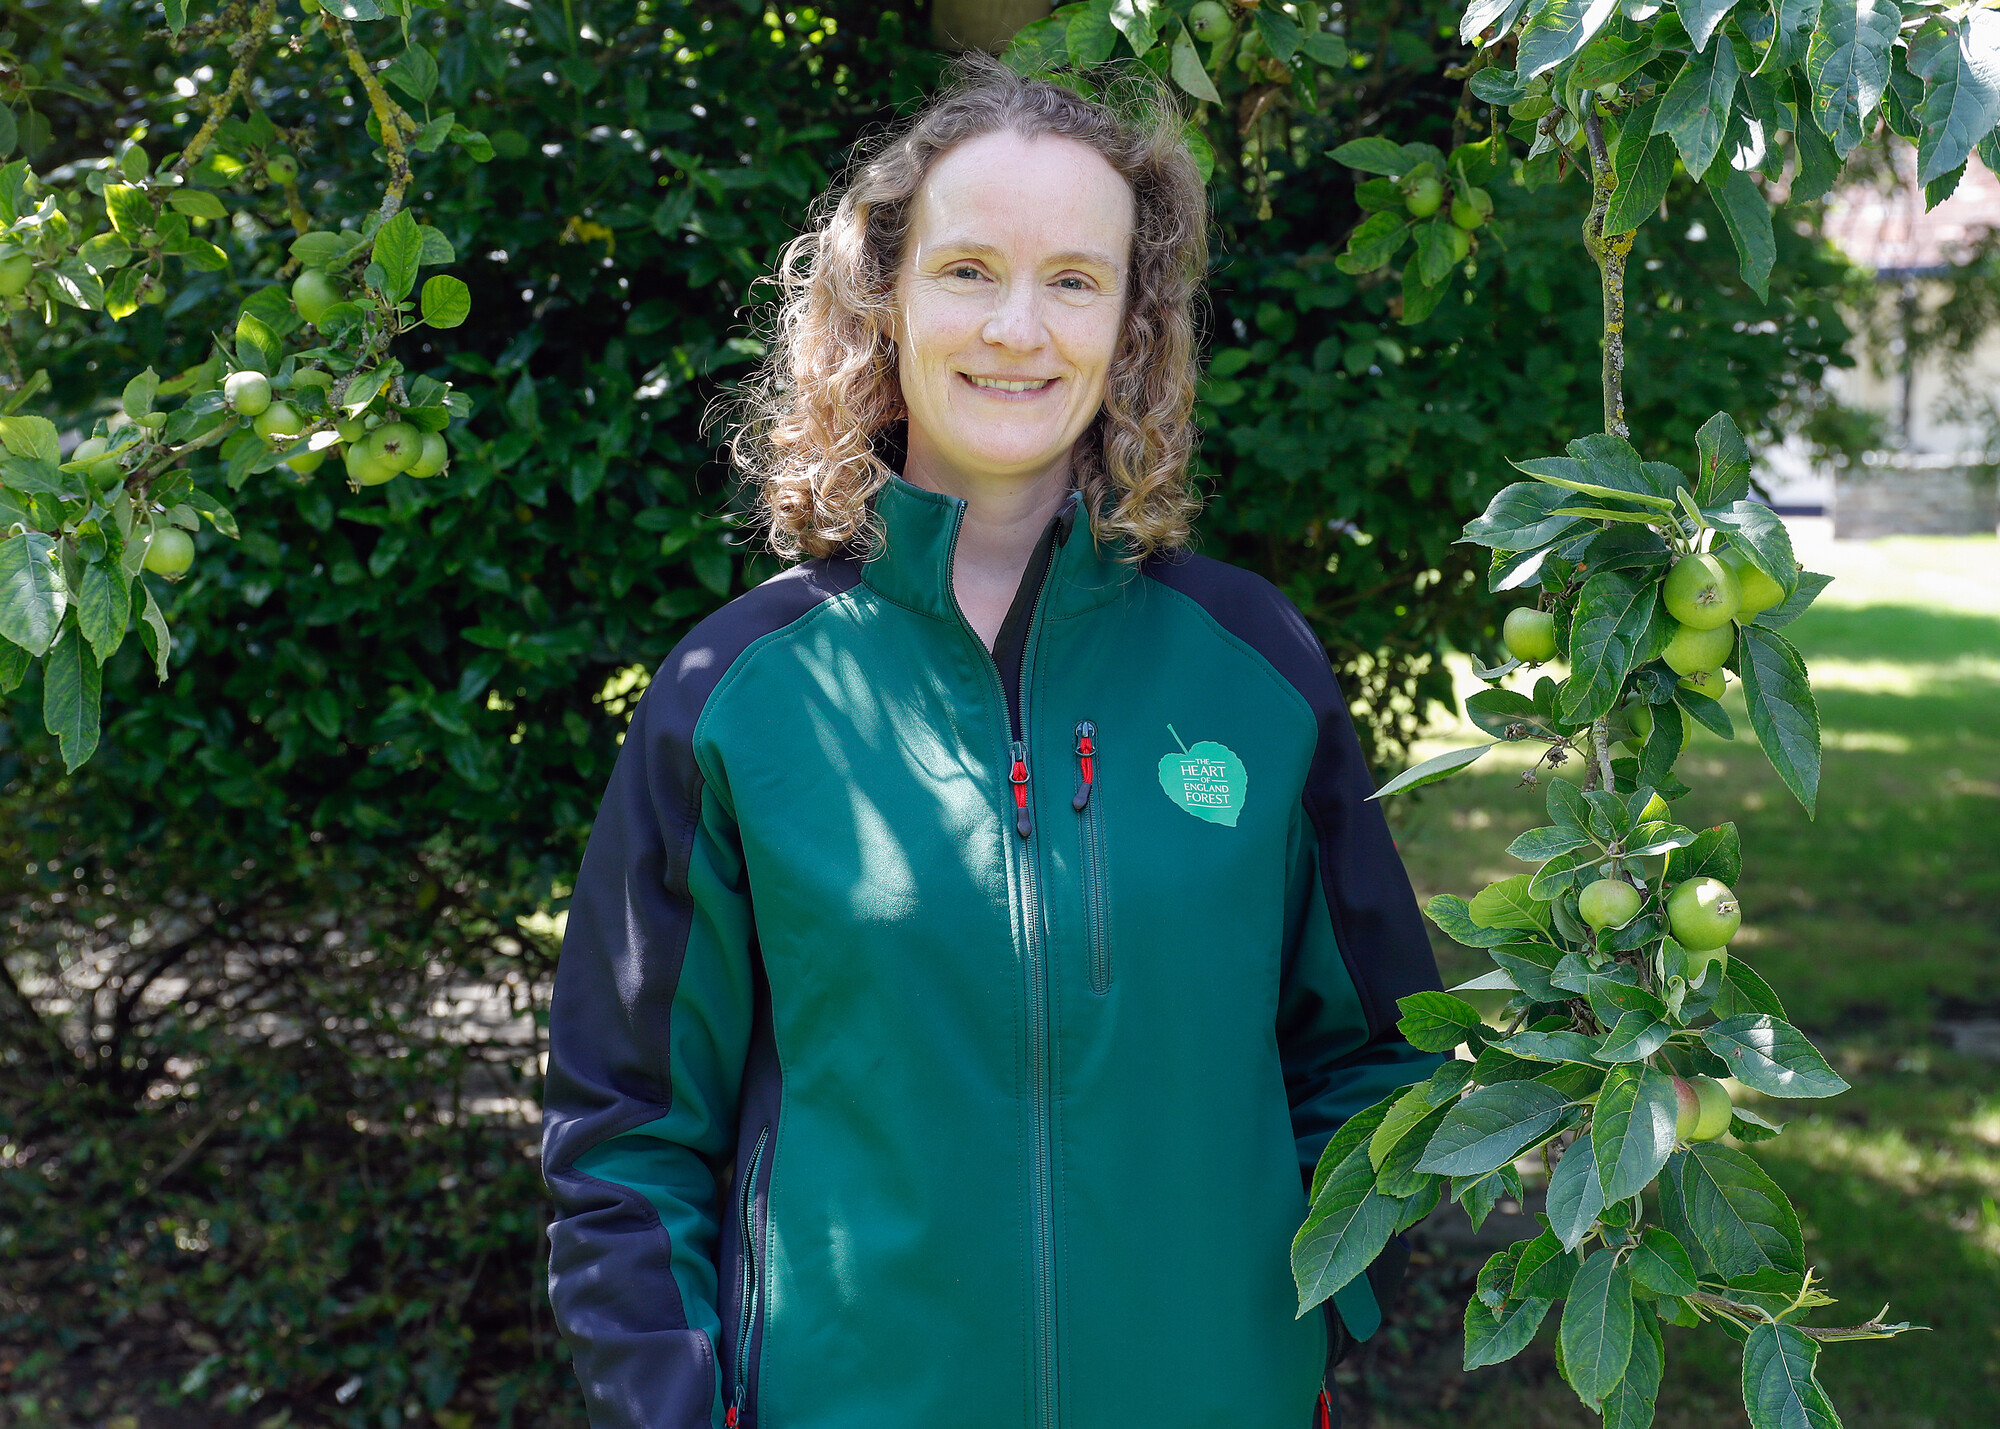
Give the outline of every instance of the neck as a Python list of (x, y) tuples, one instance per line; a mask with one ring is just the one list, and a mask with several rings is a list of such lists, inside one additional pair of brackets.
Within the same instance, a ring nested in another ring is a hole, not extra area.
[(1041, 472), (1022, 475), (987, 475), (961, 472), (935, 459), (913, 435), (903, 475), (911, 484), (964, 500), (966, 507), (953, 558), (953, 589), (962, 613), (990, 648), (1002, 625), (1038, 539), (1065, 499), (1070, 485), (1071, 467), (1068, 454)]

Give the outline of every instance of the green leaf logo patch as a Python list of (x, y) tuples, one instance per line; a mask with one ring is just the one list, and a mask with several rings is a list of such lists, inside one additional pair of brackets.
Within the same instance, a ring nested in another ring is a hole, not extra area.
[(1247, 793), (1247, 771), (1237, 755), (1223, 744), (1204, 740), (1189, 748), (1171, 725), (1167, 726), (1181, 750), (1161, 757), (1157, 772), (1162, 789), (1175, 804), (1202, 820), (1235, 827)]

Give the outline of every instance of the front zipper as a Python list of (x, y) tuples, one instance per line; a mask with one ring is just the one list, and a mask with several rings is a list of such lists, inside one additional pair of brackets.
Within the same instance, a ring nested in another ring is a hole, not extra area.
[[(965, 634), (985, 655), (1006, 736), (1015, 831), (1024, 842), (1016, 859), (1026, 941), (1025, 959), (1030, 1007), (1028, 1046), (1033, 1120), (1032, 1212), (1034, 1239), (1036, 1318), (1037, 1424), (1043, 1429), (1055, 1429), (1057, 1376), (1054, 1325), (1054, 1278), (1049, 984), (1041, 923), (1041, 908), (1029, 798), (1027, 758), (1029, 713), (1027, 700), (1041, 605), (1055, 560), (1053, 547), (1041, 570), (1029, 616), (1018, 680), (1019, 729), (1011, 713), (1005, 681), (991, 649), (972, 627), (951, 591), (951, 599)], [(966, 508), (961, 500), (957, 507), (946, 568), (947, 587)], [(1065, 541), (1068, 531), (1058, 526), (1057, 546)]]
[(761, 1291), (759, 1248), (754, 1222), (754, 1195), (756, 1180), (771, 1129), (766, 1125), (761, 1129), (741, 1186), (739, 1198), (739, 1228), (742, 1248), (743, 1266), (740, 1283), (733, 1400), (725, 1415), (725, 1424), (731, 1429), (737, 1429), (747, 1390), (751, 1335)]
[(1093, 993), (1101, 995), (1108, 991), (1111, 976), (1108, 925), (1108, 877), (1105, 864), (1102, 794), (1093, 797), (1097, 783), (1097, 764), (1101, 757), (1095, 724), (1084, 720), (1075, 726), (1075, 750), (1078, 759), (1079, 783), (1072, 802), (1079, 815), (1078, 824), (1090, 961), (1090, 986)]

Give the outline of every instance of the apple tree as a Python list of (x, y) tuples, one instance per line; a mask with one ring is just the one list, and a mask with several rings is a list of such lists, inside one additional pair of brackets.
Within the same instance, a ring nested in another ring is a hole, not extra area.
[[(457, 327), (471, 311), (467, 285), (435, 269), (454, 262), (452, 243), (408, 207), (412, 155), (454, 147), (481, 162), (493, 156), (488, 140), (430, 104), (440, 76), (436, 59), (408, 30), (418, 0), (303, 0), (301, 13), (280, 18), (276, 0), (212, 6), (165, 0), (165, 21), (184, 60), (190, 131), (181, 143), (136, 127), (109, 160), (37, 175), (25, 158), (0, 166), (0, 693), (18, 688), (31, 662), (43, 663), (43, 719), (73, 771), (98, 745), (102, 666), (134, 630), (165, 681), (173, 640), (149, 577), (178, 582), (195, 560), (191, 533), (206, 523), (227, 538), (239, 535), (225, 496), (253, 479), (308, 483), (342, 473), (354, 489), (441, 475), (450, 460), (446, 430), (471, 407), (445, 380), (409, 373), (395, 346), (412, 329)], [(199, 364), (165, 376), (149, 367), (123, 381), (122, 404), (65, 452), (57, 423), (36, 409), (52, 398), (47, 368), (26, 369), (22, 354), (95, 316), (121, 323), (151, 304), (174, 314), (200, 298), (202, 279), (219, 273), (245, 280), (251, 292)], [(258, 64), (276, 46), (324, 46), (349, 78), (380, 160), (381, 200), (359, 225), (316, 226), (301, 156), (313, 136), (281, 130), (265, 113)], [(12, 65), (14, 107), (0, 108), (0, 160), (25, 137), (48, 138), (36, 95), (65, 87), (59, 77)]]

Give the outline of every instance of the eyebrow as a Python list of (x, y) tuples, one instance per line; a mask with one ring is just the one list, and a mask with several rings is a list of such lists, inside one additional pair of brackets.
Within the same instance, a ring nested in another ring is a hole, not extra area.
[[(1068, 250), (1051, 256), (1051, 261), (1060, 264), (1079, 264), (1103, 268), (1115, 274), (1122, 270), (1118, 261), (1098, 249)], [(948, 237), (934, 242), (933, 248), (982, 258), (998, 259), (1004, 256), (1001, 251), (989, 244)]]

